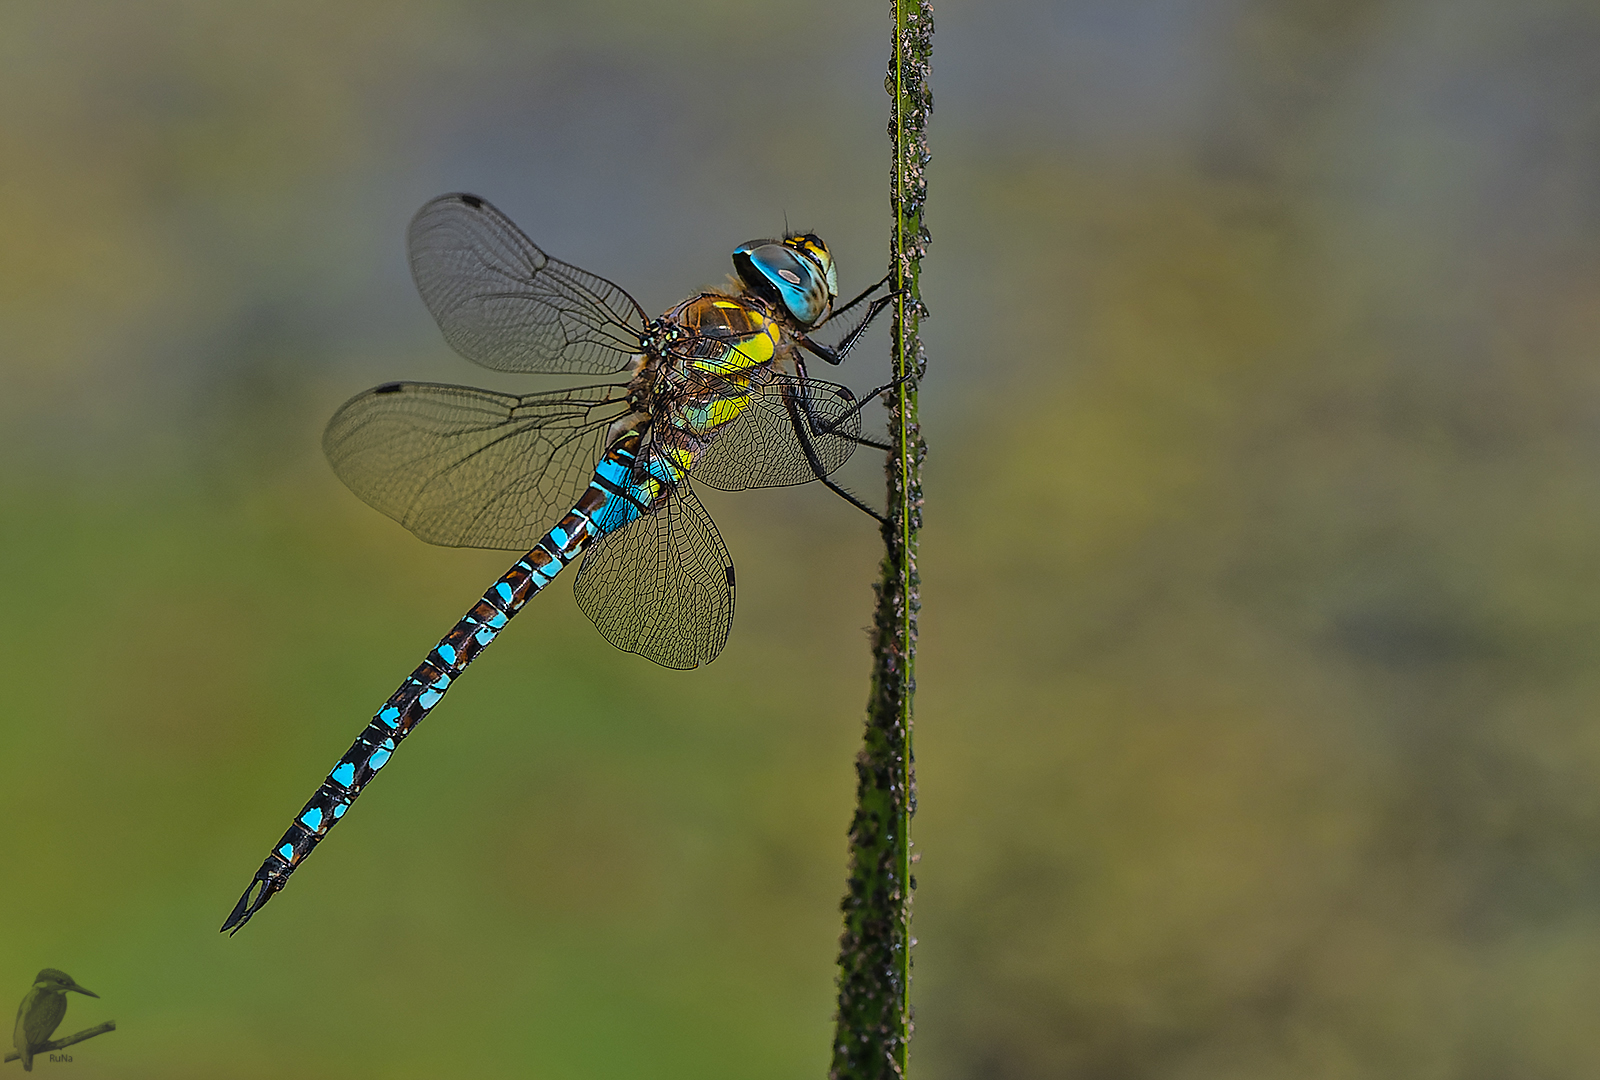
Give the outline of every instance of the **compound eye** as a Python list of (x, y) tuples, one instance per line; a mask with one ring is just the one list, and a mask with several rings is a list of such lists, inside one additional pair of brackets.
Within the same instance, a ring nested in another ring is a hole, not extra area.
[(751, 291), (781, 305), (802, 326), (812, 326), (822, 317), (829, 299), (825, 284), (811, 258), (796, 253), (789, 245), (778, 243), (768, 243), (757, 246), (745, 245), (735, 252), (734, 261), (740, 277)]

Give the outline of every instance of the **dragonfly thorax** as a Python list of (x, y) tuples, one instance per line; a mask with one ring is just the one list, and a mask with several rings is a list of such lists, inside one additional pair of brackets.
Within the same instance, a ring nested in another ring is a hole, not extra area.
[(783, 359), (793, 349), (793, 335), (787, 328), (783, 309), (749, 292), (738, 295), (708, 291), (687, 299), (669, 311), (663, 320), (678, 325), (684, 334), (669, 347), (670, 366), (680, 369), (694, 369), (725, 377), (747, 372)]

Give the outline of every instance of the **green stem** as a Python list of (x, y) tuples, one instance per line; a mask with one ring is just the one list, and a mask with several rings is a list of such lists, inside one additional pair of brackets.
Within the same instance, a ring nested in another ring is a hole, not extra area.
[(886, 86), (892, 100), (889, 130), (893, 147), (891, 265), (897, 290), (892, 344), (896, 376), (907, 376), (890, 403), (890, 451), (886, 464), (889, 517), (883, 531), (886, 546), (874, 623), (874, 665), (863, 749), (857, 757), (858, 805), (850, 830), (850, 868), (841, 941), (838, 1014), (830, 1077), (834, 1080), (882, 1080), (906, 1076), (912, 1017), (908, 999), (911, 976), (912, 861), (910, 827), (916, 804), (912, 725), (919, 582), (916, 561), (922, 502), (920, 468), (925, 452), (917, 418), (917, 383), (924, 361), (917, 327), (926, 310), (920, 301), (920, 265), (929, 238), (923, 222), (928, 154), (924, 125), (933, 103), (927, 80), (933, 24), (929, 0), (892, 0), (895, 37)]

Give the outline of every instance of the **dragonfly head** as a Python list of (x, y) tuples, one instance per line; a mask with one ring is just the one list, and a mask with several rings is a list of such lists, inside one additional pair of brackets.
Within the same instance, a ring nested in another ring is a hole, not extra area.
[(831, 255), (825, 243), (815, 234), (788, 235), (781, 240), (764, 239), (747, 242), (734, 250), (733, 259), (739, 277), (752, 292), (780, 305), (803, 327), (814, 326), (824, 317), (837, 293), (837, 275)]

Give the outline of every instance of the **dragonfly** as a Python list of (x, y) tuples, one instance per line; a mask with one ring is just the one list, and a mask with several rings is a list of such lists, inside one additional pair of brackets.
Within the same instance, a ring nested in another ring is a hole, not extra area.
[[(812, 232), (751, 241), (735, 248), (729, 288), (700, 291), (653, 320), (629, 294), (608, 280), (548, 256), (507, 217), (481, 197), (457, 192), (430, 200), (409, 224), (408, 254), (416, 286), (449, 345), (465, 358), (497, 372), (622, 376), (621, 380), (520, 395), (427, 382), (388, 382), (358, 395), (335, 411), (322, 443), (337, 476), (359, 497), (431, 544), (526, 550), (438, 643), (378, 711), (271, 850), (221, 929), (235, 933), (275, 895), (465, 669), (536, 593), (581, 555), (573, 588), (578, 605), (610, 643), (670, 668), (691, 669), (714, 660), (728, 639), (734, 609), (736, 573), (714, 523), (693, 491), (695, 482), (728, 491), (819, 481), (883, 524), (884, 517), (830, 477), (859, 446), (889, 447), (861, 434), (861, 409), (904, 378), (862, 395), (807, 374), (806, 355), (838, 365), (898, 291), (886, 291), (889, 275), (841, 305), (829, 247)], [(813, 340), (810, 332), (866, 302), (865, 316), (834, 346)]]

